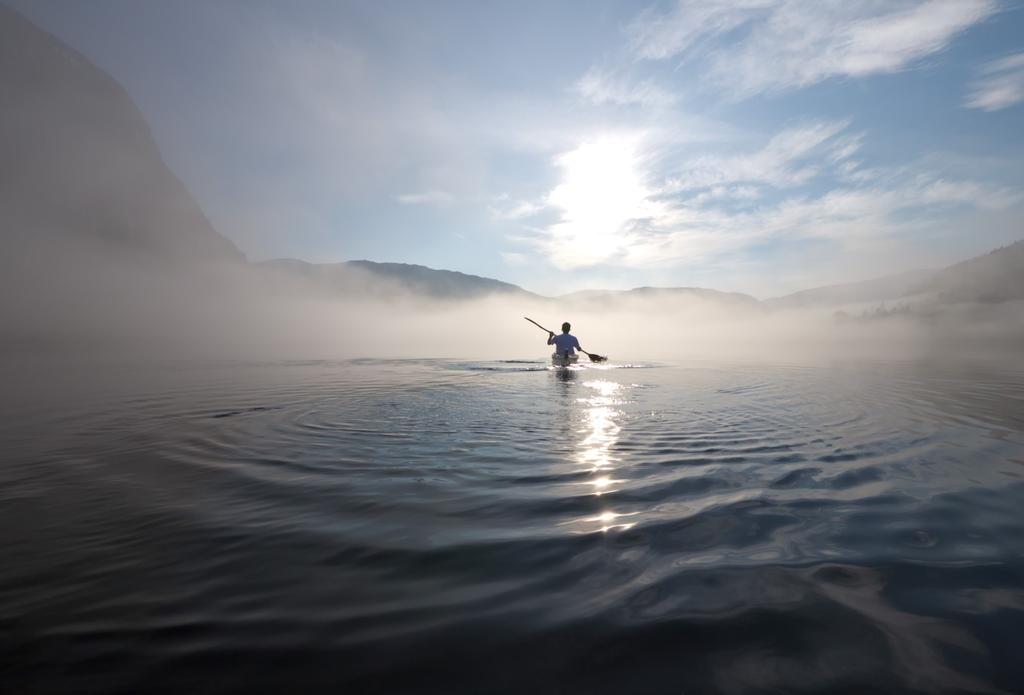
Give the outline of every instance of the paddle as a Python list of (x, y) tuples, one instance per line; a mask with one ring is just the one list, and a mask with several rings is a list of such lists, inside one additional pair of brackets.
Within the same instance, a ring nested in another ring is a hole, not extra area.
[[(605, 361), (609, 358), (595, 353), (590, 353), (580, 348), (580, 351), (587, 355), (592, 362), (601, 362)], [(529, 318), (524, 316), (523, 318), (549, 334), (553, 334), (553, 332), (545, 328), (538, 323)]]

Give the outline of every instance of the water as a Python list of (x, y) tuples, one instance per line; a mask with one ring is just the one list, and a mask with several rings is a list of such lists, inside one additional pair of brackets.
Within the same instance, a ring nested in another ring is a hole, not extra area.
[(1024, 372), (1018, 368), (919, 364), (741, 365), (607, 365), (555, 371), (538, 362), (367, 361), (81, 367), (25, 366), (7, 374), (0, 433), (0, 690), (7, 692), (476, 692), (1021, 691), (1024, 686), (1019, 640), (1024, 628)]

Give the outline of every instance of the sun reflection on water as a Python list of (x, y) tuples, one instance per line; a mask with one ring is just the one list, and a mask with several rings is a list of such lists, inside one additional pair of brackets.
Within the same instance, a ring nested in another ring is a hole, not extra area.
[(605, 511), (595, 516), (586, 518), (585, 521), (593, 523), (596, 522), (601, 524), (597, 530), (603, 532), (607, 532), (611, 530), (618, 530), (622, 531), (627, 530), (635, 526), (637, 522), (617, 522), (618, 518), (634, 516), (639, 512), (623, 513), (618, 513), (610, 511)]
[[(580, 398), (576, 400), (584, 409), (583, 424), (579, 431), (582, 436), (576, 449), (574, 460), (591, 474), (591, 478), (581, 483), (590, 486), (592, 495), (601, 496), (611, 495), (624, 480), (610, 474), (618, 465), (618, 460), (614, 453), (614, 447), (618, 440), (621, 428), (618, 421), (623, 413), (616, 406), (623, 404), (621, 398), (622, 384), (606, 380), (590, 380), (581, 384), (594, 392), (587, 397)], [(606, 509), (597, 515), (578, 520), (587, 525), (589, 530), (625, 530), (634, 526), (636, 522), (626, 523), (617, 521), (620, 517), (633, 516), (636, 512), (625, 514)]]

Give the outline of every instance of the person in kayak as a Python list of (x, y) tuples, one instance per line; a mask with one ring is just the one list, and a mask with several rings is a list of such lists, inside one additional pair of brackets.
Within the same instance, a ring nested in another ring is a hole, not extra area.
[(548, 345), (555, 345), (557, 353), (564, 357), (569, 357), (575, 355), (575, 350), (583, 351), (577, 338), (569, 333), (571, 326), (569, 322), (564, 322), (561, 327), (562, 334), (558, 335), (549, 331)]

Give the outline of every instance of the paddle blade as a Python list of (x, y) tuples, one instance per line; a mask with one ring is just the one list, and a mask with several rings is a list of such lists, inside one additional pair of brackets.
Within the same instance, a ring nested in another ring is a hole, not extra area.
[(596, 354), (588, 353), (589, 358), (593, 362), (600, 362), (607, 361), (608, 357), (607, 356), (603, 356)]

